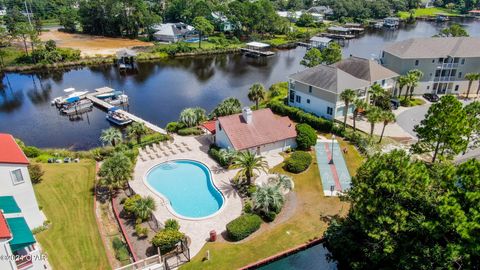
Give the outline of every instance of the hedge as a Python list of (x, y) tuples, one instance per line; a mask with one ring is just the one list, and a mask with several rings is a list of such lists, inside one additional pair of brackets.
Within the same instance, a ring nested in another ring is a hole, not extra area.
[(153, 237), (152, 242), (153, 245), (160, 248), (161, 253), (166, 253), (174, 249), (176, 244), (183, 239), (184, 239), (185, 235), (181, 232), (177, 230), (171, 229), (165, 229), (160, 231)]
[(203, 132), (201, 128), (195, 127), (192, 127), (188, 128), (184, 128), (177, 131), (177, 134), (181, 136), (199, 135), (203, 134)]
[(319, 131), (326, 132), (331, 132), (333, 122), (329, 120), (322, 118), (316, 116), (310, 113), (308, 113), (298, 108), (293, 107), (286, 105), (281, 102), (277, 101), (273, 101), (268, 104), (268, 107), (275, 113), (284, 116), (288, 116), (293, 120), (300, 123), (305, 123), (309, 125), (315, 129)]
[(262, 222), (262, 219), (258, 215), (252, 214), (245, 214), (230, 222), (226, 225), (227, 233), (230, 239), (237, 241), (241, 240), (247, 237), (259, 229)]
[(305, 171), (310, 165), (312, 161), (312, 157), (308, 152), (300, 151), (296, 151), (286, 160), (285, 165), (285, 169), (290, 172), (295, 173), (299, 173)]
[(310, 150), (310, 148), (316, 144), (317, 139), (317, 135), (315, 129), (314, 129), (309, 125), (304, 123), (296, 125), (297, 137), (296, 136), (297, 147), (301, 150)]

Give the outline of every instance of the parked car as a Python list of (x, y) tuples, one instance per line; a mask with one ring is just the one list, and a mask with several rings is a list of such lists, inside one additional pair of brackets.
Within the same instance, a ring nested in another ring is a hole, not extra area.
[(437, 94), (431, 93), (425, 93), (423, 96), (425, 99), (431, 102), (435, 102), (439, 101), (439, 98)]
[(392, 110), (394, 110), (398, 109), (398, 108), (400, 105), (400, 101), (397, 99), (392, 99), (394, 98), (390, 99), (391, 106)]

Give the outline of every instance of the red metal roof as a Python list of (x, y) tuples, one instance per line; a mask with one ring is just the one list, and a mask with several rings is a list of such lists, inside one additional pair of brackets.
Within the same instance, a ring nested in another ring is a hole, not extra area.
[(216, 120), (212, 120), (210, 121), (204, 122), (204, 123), (200, 125), (207, 130), (212, 134), (215, 134), (216, 132)]
[(8, 226), (5, 218), (2, 212), (0, 210), (0, 239), (8, 239), (12, 237), (11, 233)]
[(12, 135), (0, 133), (0, 163), (26, 164), (30, 164), (27, 158), (16, 142)]
[(280, 117), (274, 114), (269, 108), (255, 111), (252, 112), (252, 122), (248, 125), (243, 118), (242, 114), (237, 114), (229, 116), (221, 117), (218, 120), (233, 146), (237, 150), (243, 150), (284, 140), (297, 137), (296, 136), (295, 124), (287, 117)]

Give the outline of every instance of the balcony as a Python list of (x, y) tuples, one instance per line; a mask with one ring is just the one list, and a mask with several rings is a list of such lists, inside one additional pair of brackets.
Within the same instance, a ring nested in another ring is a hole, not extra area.
[(452, 81), (456, 78), (453, 76), (445, 76), (441, 77), (436, 77), (434, 78), (434, 82), (439, 82)]
[(437, 69), (449, 69), (458, 67), (458, 63), (444, 63), (442, 64), (437, 66)]

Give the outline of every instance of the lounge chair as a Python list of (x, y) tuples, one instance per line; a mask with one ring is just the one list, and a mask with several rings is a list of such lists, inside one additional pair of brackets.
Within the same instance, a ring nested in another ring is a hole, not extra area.
[(191, 148), (187, 146), (186, 148), (188, 151), (192, 151), (192, 149)]
[(185, 142), (181, 142), (182, 145), (184, 146), (188, 146)]
[(161, 152), (156, 152), (156, 154), (157, 158), (161, 158), (163, 156), (159, 153)]
[(179, 148), (178, 149), (181, 153), (185, 153), (185, 151), (183, 149)]
[(165, 146), (169, 149), (172, 149), (171, 145), (167, 144), (167, 146)]
[(174, 155), (178, 154), (174, 151), (172, 150), (171, 150), (169, 151)]
[(148, 160), (142, 155), (140, 155), (140, 157), (141, 161), (145, 162)]
[(167, 153), (169, 152), (162, 152), (164, 156), (168, 157), (169, 156), (171, 155)]
[(174, 146), (178, 148), (180, 148), (180, 146), (176, 143), (174, 143)]

